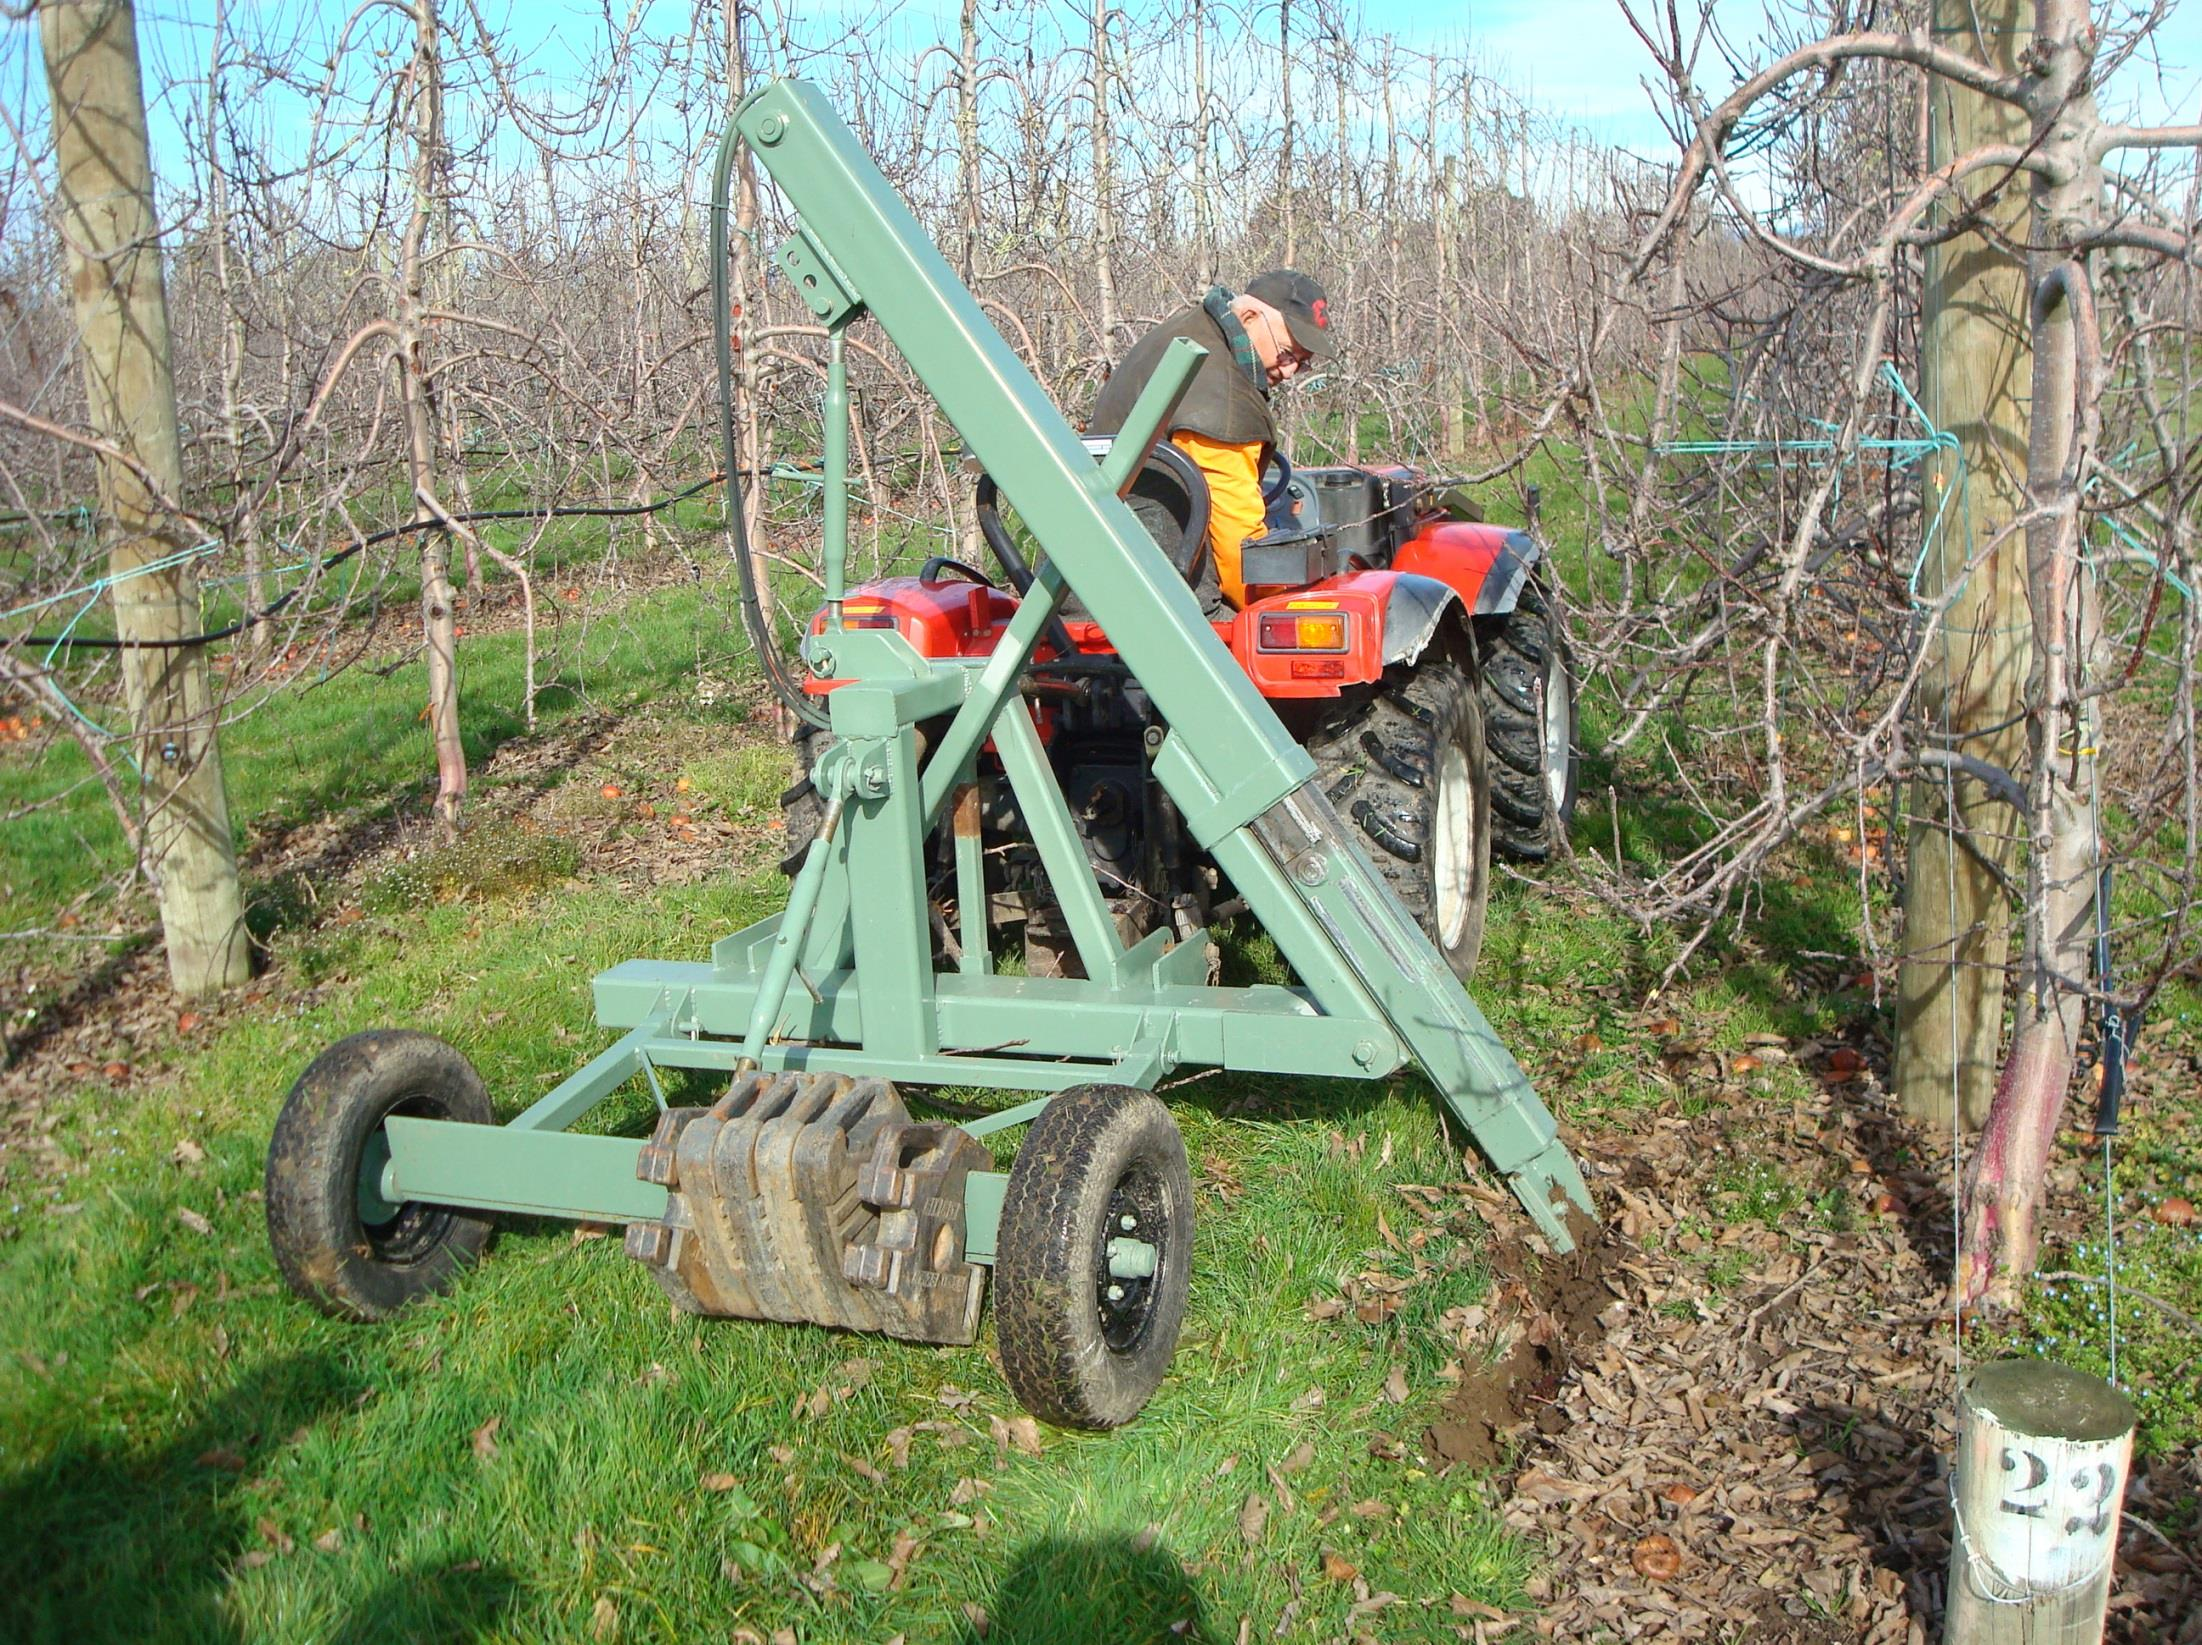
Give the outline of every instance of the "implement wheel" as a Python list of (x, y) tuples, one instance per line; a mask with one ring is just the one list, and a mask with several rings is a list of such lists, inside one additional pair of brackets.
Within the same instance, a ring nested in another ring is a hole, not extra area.
[(1010, 1389), (1027, 1411), (1059, 1427), (1113, 1429), (1134, 1418), (1157, 1390), (1174, 1353), (1188, 1297), (1193, 1231), (1193, 1192), (1182, 1138), (1166, 1107), (1152, 1094), (1127, 1086), (1096, 1084), (1065, 1090), (1042, 1111), (1014, 1160), (1003, 1204), (993, 1281), (999, 1351)]
[(457, 1050), (430, 1034), (397, 1030), (372, 1030), (348, 1037), (323, 1052), (300, 1077), (285, 1102), (273, 1134), (264, 1182), (270, 1240), (282, 1275), (292, 1290), (327, 1315), (362, 1322), (382, 1320), (418, 1297), (442, 1291), (484, 1248), (491, 1230), (489, 1221), (450, 1208), (415, 1202), (391, 1204), (380, 1195), (381, 1170), (390, 1155), (383, 1122), (394, 1115), (487, 1124), (494, 1120), (487, 1093), (473, 1068)]
[(1491, 794), (1483, 725), (1475, 684), (1457, 663), (1434, 657), (1408, 672), (1390, 671), (1380, 687), (1343, 697), (1304, 745), (1317, 764), (1317, 780), (1337, 808), (1357, 824), (1368, 856), (1461, 980), (1472, 977), (1484, 936), (1489, 871)]
[(1478, 624), (1484, 643), (1479, 680), (1486, 738), (1492, 763), (1491, 797), (1494, 846), (1517, 860), (1545, 861), (1565, 843), (1577, 798), (1576, 697), (1557, 602), (1551, 590), (1533, 578), (1524, 583), (1516, 608), (1502, 619), (1484, 619)]

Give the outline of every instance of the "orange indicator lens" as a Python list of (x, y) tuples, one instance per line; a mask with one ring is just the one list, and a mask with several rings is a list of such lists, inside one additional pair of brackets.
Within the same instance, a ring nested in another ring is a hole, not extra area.
[(1314, 651), (1343, 652), (1347, 646), (1347, 618), (1343, 613), (1320, 614), (1264, 613), (1258, 618), (1257, 647), (1263, 651)]

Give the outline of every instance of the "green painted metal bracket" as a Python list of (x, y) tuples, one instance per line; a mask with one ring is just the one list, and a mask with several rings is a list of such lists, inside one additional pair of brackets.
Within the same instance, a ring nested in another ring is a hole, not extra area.
[(661, 1219), (666, 1209), (666, 1189), (636, 1178), (641, 1140), (394, 1116), (384, 1122), (391, 1153), (379, 1191), (392, 1203), (414, 1200), (478, 1210), (616, 1222)]
[(800, 230), (779, 248), (776, 259), (814, 315), (828, 327), (837, 327), (860, 312), (862, 304), (849, 280), (806, 230)]
[[(1304, 991), (1277, 987), (1213, 988), (1160, 981), (1111, 987), (1081, 979), (947, 973), (933, 979), (940, 1048), (929, 1058), (907, 1059), (923, 1072), (892, 1075), (934, 1084), (1052, 1090), (1093, 1078), (1143, 1085), (1133, 1070), (1157, 1076), (1183, 1065), (1361, 1078), (1382, 1077), (1402, 1064), (1406, 1048), (1382, 1016), (1323, 1012)], [(644, 1042), (659, 1066), (730, 1069), (755, 996), (756, 976), (693, 962), (633, 960), (601, 973), (593, 980), (598, 1020), (609, 1028), (634, 1027), (669, 986), (687, 996), (696, 1036), (666, 1036)], [(803, 1066), (857, 1072), (879, 1072), (868, 1029), (873, 983), (852, 970), (815, 977), (819, 1002), (799, 992), (789, 998), (785, 1018), (790, 1040), (765, 1046), (766, 1066)]]
[(1008, 1181), (1008, 1174), (971, 1172), (966, 1179), (965, 1206), (966, 1225), (965, 1256), (969, 1262), (991, 1266), (996, 1260), (1000, 1219)]
[[(620, 1223), (659, 1221), (667, 1209), (666, 1189), (636, 1178), (642, 1141), (478, 1125), (395, 1116), (384, 1123), (391, 1151), (376, 1189), (392, 1206), (411, 1200), (481, 1211)], [(1007, 1174), (973, 1172), (966, 1181), (966, 1256), (971, 1262), (993, 1264)]]
[(636, 1025), (615, 1044), (595, 1057), (510, 1123), (513, 1128), (525, 1131), (562, 1131), (571, 1127), (635, 1075), (648, 1073), (647, 1042), (665, 1031), (672, 1019), (672, 1012), (660, 1009)]

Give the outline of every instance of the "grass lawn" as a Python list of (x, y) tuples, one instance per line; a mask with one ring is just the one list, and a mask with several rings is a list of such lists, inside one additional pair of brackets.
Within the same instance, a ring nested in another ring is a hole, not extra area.
[[(1320, 1578), (1325, 1552), (1356, 1566), (1371, 1590), (1515, 1604), (1533, 1554), (1498, 1530), (1475, 1483), (1370, 1452), (1378, 1434), (1411, 1444), (1442, 1385), (1437, 1313), (1482, 1292), (1467, 1213), (1423, 1223), (1394, 1185), (1452, 1179), (1430, 1102), (1413, 1087), (1284, 1090), (1223, 1078), (1190, 1086), (1180, 1110), (1201, 1181), (1200, 1276), (1175, 1375), (1142, 1421), (1113, 1438), (1044, 1434), (1038, 1456), (996, 1442), (995, 1423), (1018, 1415), (988, 1354), (676, 1317), (612, 1237), (576, 1239), (565, 1226), (513, 1225), (459, 1291), (380, 1329), (326, 1323), (277, 1288), (258, 1197), (265, 1138), (287, 1079), (331, 1039), (380, 1022), (430, 1027), (467, 1049), (510, 1111), (593, 1049), (581, 986), (596, 967), (635, 952), (698, 953), (715, 932), (767, 910), (774, 888), (719, 884), (638, 900), (614, 886), (568, 885), (503, 902), (439, 904), (336, 926), (311, 964), (328, 982), (299, 1010), (235, 1013), (139, 1092), (57, 1092), (51, 1140), (69, 1164), (64, 1199), (21, 1205), (0, 1265), (0, 1353), (16, 1371), (0, 1387), (6, 1522), (22, 1531), (0, 1553), (0, 1631), (12, 1638), (375, 1638), (485, 1631), (517, 1638), (683, 1637), (740, 1623), (822, 1639), (948, 1636), (981, 1606), (996, 1638), (1160, 1638), (1190, 1618), (1194, 1637), (1233, 1638), (1239, 1616), (1298, 1615), (1327, 1634), (1344, 1628), (1356, 1588)], [(1376, 1327), (1309, 1319), (1304, 1305), (1365, 1266), (1395, 1262), (1382, 1231), (1432, 1227), (1440, 1259), (1419, 1305)], [(1274, 1505), (1251, 1541), (1241, 1509), (1257, 1493)], [(1405, 1407), (1386, 1399), (1394, 1364), (1414, 1373)]]
[[(1487, 1231), (1464, 1196), (1402, 1193), (1463, 1176), (1418, 1080), (1367, 1085), (1215, 1076), (1173, 1092), (1195, 1169), (1200, 1224), (1192, 1307), (1171, 1377), (1141, 1420), (1112, 1436), (1024, 1428), (983, 1335), (970, 1351), (676, 1315), (613, 1235), (514, 1221), (456, 1290), (380, 1328), (329, 1323), (280, 1289), (261, 1220), (267, 1136), (288, 1083), (330, 1041), (373, 1025), (434, 1030), (474, 1059), (507, 1117), (609, 1040), (588, 1019), (589, 976), (630, 955), (700, 958), (714, 937), (775, 907), (783, 885), (765, 870), (780, 754), (690, 688), (721, 617), (683, 590), (635, 602), (564, 663), (548, 721), (649, 719), (652, 776), (755, 836), (698, 879), (649, 887), (598, 852), (630, 814), (594, 808), (598, 775), (580, 761), (526, 780), (573, 793), (556, 829), (574, 845), (517, 874), (430, 856), (327, 884), (275, 930), (263, 994), (138, 1038), (127, 1082), (56, 1071), (7, 1115), (0, 1168), (0, 1636), (10, 1640), (720, 1639), (1073, 1641), (1457, 1638), (1454, 1599), (1520, 1614), (1542, 1551), (1502, 1525), (1482, 1477), (1432, 1467), (1419, 1439), (1459, 1369), (1458, 1311), (1485, 1298)], [(1855, 1029), (1875, 1016), (1870, 992), (1818, 983), (1794, 955), (1852, 948), (1855, 880), (1810, 866), (1770, 884), (1763, 934), (1647, 1013), (1641, 990), (1664, 956), (1583, 895), (1510, 882), (1496, 903), (1478, 997), (1563, 1118), (1605, 1126), (1681, 1101), (1663, 1062), (1677, 1016), (1705, 1049)], [(278, 697), (227, 740), (240, 824), (254, 830), (421, 805), (429, 765), (417, 664)], [(68, 846), (99, 826), (81, 795), (10, 846), (11, 911), (86, 893), (101, 871)], [(517, 635), (468, 641), (467, 728), (483, 758), (516, 735)], [(1371, 1323), (1324, 1305), (1365, 1273), (1406, 1282), (1399, 1310)], [(1739, 1213), (1776, 1221), (1802, 1205), (1781, 1182), (1738, 1176)], [(1274, 974), (1265, 940), (1239, 935), (1228, 958), (1238, 976)], [(54, 762), (0, 769), (15, 796), (69, 775)], [(1753, 1089), (1776, 1105), (1809, 1075), (1768, 1066)], [(481, 809), (493, 813), (504, 778), (488, 764)]]

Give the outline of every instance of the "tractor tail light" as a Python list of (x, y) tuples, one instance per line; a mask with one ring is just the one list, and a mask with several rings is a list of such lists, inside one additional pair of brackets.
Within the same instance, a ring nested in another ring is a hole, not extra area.
[(1337, 612), (1313, 613), (1263, 613), (1258, 619), (1256, 648), (1263, 652), (1311, 651), (1320, 652), (1344, 652), (1347, 648), (1348, 619), (1345, 614)]

